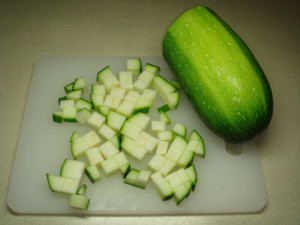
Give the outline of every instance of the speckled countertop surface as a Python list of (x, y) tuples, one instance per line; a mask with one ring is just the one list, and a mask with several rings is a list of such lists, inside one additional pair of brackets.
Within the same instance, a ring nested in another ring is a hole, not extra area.
[[(0, 0), (0, 121), (0, 169), (2, 173), (0, 177), (0, 225), (17, 224), (172, 224), (300, 224), (300, 116), (300, 53), (299, 38), (300, 32), (299, 3), (293, 0), (281, 1), (188, 1), (139, 1), (135, 0), (129, 1), (30, 1), (8, 1)], [(16, 215), (7, 207), (6, 200), (15, 155), (34, 64), (39, 59), (45, 56), (162, 56), (162, 42), (166, 29), (184, 11), (197, 5), (206, 5), (214, 9), (245, 41), (258, 59), (268, 78), (272, 88), (274, 97), (274, 115), (270, 126), (258, 140), (259, 154), (266, 186), (267, 204), (262, 212), (253, 214), (179, 216), (110, 217), (106, 216), (91, 217)]]

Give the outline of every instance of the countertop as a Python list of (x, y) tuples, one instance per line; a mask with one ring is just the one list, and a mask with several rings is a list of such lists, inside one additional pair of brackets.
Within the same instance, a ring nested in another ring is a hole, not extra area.
[[(24, 224), (127, 224), (286, 224), (300, 224), (300, 115), (300, 75), (299, 14), (300, 10), (299, 3), (293, 0), (279, 1), (266, 0), (262, 1), (194, 1), (190, 0), (178, 1), (162, 0), (142, 1), (135, 0), (129, 1), (56, 1), (20, 1), (16, 0), (8, 1), (0, 0), (0, 114), (0, 172), (0, 225)], [(183, 12), (198, 5), (206, 5), (213, 9), (242, 37), (257, 58), (266, 74), (272, 88), (274, 100), (274, 115), (268, 128), (257, 140), (259, 155), (266, 187), (267, 205), (261, 212), (249, 214), (215, 214), (191, 216), (115, 216), (99, 216), (95, 217), (16, 215), (7, 207), (6, 199), (25, 108), (35, 61), (46, 56), (162, 56), (162, 40), (169, 25)]]

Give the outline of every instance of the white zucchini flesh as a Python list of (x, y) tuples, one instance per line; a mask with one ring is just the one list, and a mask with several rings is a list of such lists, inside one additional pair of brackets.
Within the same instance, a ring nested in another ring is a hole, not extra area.
[(99, 148), (99, 149), (101, 153), (104, 157), (106, 159), (108, 159), (112, 157), (118, 153), (119, 153), (119, 151), (110, 141), (106, 141), (106, 142), (102, 144)]
[(134, 104), (135, 105), (141, 95), (137, 92), (133, 90), (131, 90), (125, 95), (124, 100), (126, 100)]
[(51, 191), (56, 192), (68, 194), (75, 194), (79, 186), (80, 180), (78, 179), (67, 178), (51, 174), (47, 173), (46, 175), (49, 187)]
[(107, 116), (107, 124), (108, 126), (116, 131), (120, 131), (121, 128), (126, 119), (126, 116), (125, 116), (113, 111), (110, 111)]
[(81, 110), (77, 112), (76, 119), (78, 123), (82, 124), (86, 124), (86, 123), (90, 118), (92, 115), (92, 114), (91, 110), (87, 109), (88, 108), (85, 108), (81, 109)]
[(174, 137), (173, 131), (169, 130), (165, 130), (167, 131), (161, 131), (157, 132), (157, 136), (159, 140), (166, 141), (170, 142), (173, 141)]
[(105, 96), (106, 94), (106, 89), (104, 84), (92, 84), (91, 89), (91, 94), (94, 95), (101, 95)]
[(185, 138), (186, 136), (187, 129), (186, 126), (180, 123), (176, 123), (173, 127), (172, 129), (174, 133)]
[(102, 168), (107, 175), (115, 172), (119, 170), (120, 168), (115, 158), (113, 157), (111, 157), (107, 159), (102, 162), (101, 165)]
[(163, 201), (167, 200), (173, 197), (174, 193), (174, 191), (173, 189), (167, 181), (166, 178), (161, 175), (162, 174), (158, 172), (154, 172), (156, 173), (151, 174), (150, 178), (155, 187), (158, 192), (160, 196)]
[(131, 71), (123, 71), (119, 72), (119, 79), (120, 87), (127, 91), (128, 93), (128, 91), (133, 89), (133, 72)]
[(87, 185), (86, 184), (82, 184), (78, 189), (76, 192), (76, 195), (85, 195), (87, 187)]
[(96, 165), (92, 165), (85, 168), (85, 173), (92, 183), (94, 183), (101, 179), (101, 175), (99, 170), (97, 166)]
[(143, 69), (144, 70), (149, 72), (155, 75), (158, 75), (160, 73), (160, 69), (159, 67), (149, 63), (146, 63), (146, 64)]
[(160, 113), (160, 121), (164, 121), (168, 126), (171, 122), (171, 121), (167, 114), (165, 114), (167, 113), (162, 111), (158, 113)]
[(133, 113), (135, 108), (135, 104), (127, 100), (124, 100), (119, 106), (117, 110), (115, 111), (118, 113), (127, 117), (130, 117)]
[(85, 77), (78, 77), (78, 79), (77, 77), (73, 83), (72, 88), (72, 90), (76, 90), (80, 89), (85, 90), (86, 88), (86, 82), (84, 78)]
[(128, 173), (125, 178), (124, 181), (124, 183), (134, 186), (144, 189), (145, 189), (151, 174), (151, 172), (147, 170), (139, 170), (132, 168)]
[(104, 159), (100, 151), (99, 147), (93, 147), (95, 148), (91, 148), (85, 151), (86, 157), (89, 163), (89, 165), (96, 165), (98, 168), (104, 160)]
[(74, 100), (78, 100), (82, 97), (83, 91), (82, 89), (76, 89), (78, 90), (73, 90), (67, 93), (67, 99)]
[(60, 171), (60, 175), (61, 177), (70, 178), (74, 179), (81, 180), (82, 175), (84, 171), (85, 165), (85, 163), (80, 161), (68, 159), (65, 159), (61, 167)]
[(165, 131), (166, 129), (166, 123), (163, 121), (152, 120), (151, 123), (151, 130), (154, 132)]
[(95, 111), (94, 111), (91, 116), (87, 121), (86, 124), (92, 128), (96, 130), (99, 130), (102, 125), (103, 125), (106, 120), (106, 117)]
[(103, 124), (99, 130), (98, 131), (98, 132), (101, 136), (107, 140), (109, 140), (115, 136), (117, 134), (116, 131), (115, 131), (110, 127), (106, 124)]
[(127, 71), (131, 71), (133, 75), (139, 75), (141, 72), (142, 68), (142, 64), (140, 58), (133, 58), (131, 59), (127, 59), (126, 66)]
[(117, 86), (119, 85), (119, 81), (114, 74), (109, 66), (107, 66), (101, 70), (97, 73), (97, 82), (100, 84), (104, 84), (106, 88), (106, 92), (110, 92), (110, 91), (113, 86)]
[(159, 154), (165, 156), (167, 152), (169, 146), (169, 142), (168, 141), (164, 141), (160, 140), (159, 139), (156, 151), (156, 154)]
[(71, 196), (70, 194), (69, 205), (72, 209), (73, 208), (84, 210), (87, 210), (88, 208), (88, 207), (90, 200), (89, 198), (83, 195), (73, 194)]

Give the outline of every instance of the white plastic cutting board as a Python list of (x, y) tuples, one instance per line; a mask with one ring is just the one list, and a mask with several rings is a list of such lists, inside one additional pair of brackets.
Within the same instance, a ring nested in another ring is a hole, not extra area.
[[(266, 197), (262, 172), (255, 142), (246, 143), (240, 146), (241, 154), (237, 155), (229, 154), (226, 150), (224, 141), (211, 132), (201, 121), (182, 92), (178, 110), (168, 112), (173, 125), (177, 122), (181, 122), (187, 126), (189, 135), (192, 129), (196, 129), (204, 138), (206, 149), (206, 158), (195, 157), (194, 163), (198, 174), (198, 181), (195, 191), (177, 207), (173, 199), (163, 202), (150, 182), (145, 190), (133, 187), (123, 183), (121, 174), (117, 173), (107, 177), (101, 169), (102, 180), (92, 185), (85, 175), (82, 181), (88, 185), (87, 194), (91, 199), (89, 208), (86, 212), (68, 207), (69, 196), (62, 194), (54, 193), (49, 190), (45, 174), (50, 173), (59, 175), (60, 167), (65, 158), (71, 158), (69, 138), (75, 129), (80, 135), (90, 130), (90, 129), (82, 125), (71, 123), (56, 124), (52, 120), (52, 112), (58, 110), (58, 98), (65, 95), (63, 87), (79, 76), (84, 76), (90, 88), (91, 83), (96, 83), (96, 73), (109, 64), (115, 74), (126, 69), (126, 59), (131, 57), (50, 57), (39, 60), (35, 66), (19, 139), (7, 200), (9, 208), (16, 213), (43, 214), (79, 214), (102, 215), (166, 215), (216, 213), (235, 213), (258, 212), (266, 205)], [(162, 57), (142, 57), (143, 66), (147, 62), (157, 65), (161, 68), (161, 75), (170, 80), (175, 78)], [(147, 168), (144, 163), (150, 159), (150, 155), (141, 163), (128, 156), (132, 166), (139, 169)], [(150, 114), (155, 119), (160, 118), (155, 108), (162, 105), (162, 101), (158, 99)]]

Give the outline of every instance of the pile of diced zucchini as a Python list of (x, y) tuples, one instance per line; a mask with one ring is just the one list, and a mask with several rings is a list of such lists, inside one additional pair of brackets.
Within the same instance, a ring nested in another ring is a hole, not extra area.
[[(79, 77), (64, 87), (66, 95), (58, 100), (59, 110), (52, 113), (53, 121), (60, 123), (67, 122), (76, 122), (89, 127), (90, 131), (80, 135), (75, 131), (71, 134), (70, 143), (70, 149), (73, 159), (66, 159), (60, 169), (60, 175), (46, 174), (50, 190), (70, 195), (70, 207), (87, 210), (90, 200), (85, 194), (88, 185), (82, 183), (82, 177), (85, 173), (92, 183), (99, 182), (101, 178), (101, 170), (107, 175), (117, 172), (122, 174), (124, 183), (140, 188), (145, 189), (150, 179), (158, 192), (162, 200), (174, 199), (177, 205), (190, 194), (197, 184), (197, 173), (193, 161), (195, 155), (205, 157), (205, 149), (203, 139), (195, 129), (187, 136), (187, 127), (179, 122), (172, 124), (168, 114), (168, 110), (176, 110), (180, 96), (180, 85), (175, 81), (169, 81), (161, 76), (159, 67), (148, 63), (143, 67), (140, 58), (127, 59), (127, 68), (116, 76), (108, 65), (97, 73), (96, 82), (91, 84), (90, 99), (86, 100), (82, 95), (87, 92), (87, 85), (84, 77)], [(150, 155), (150, 159), (147, 163), (147, 169), (132, 168), (129, 158), (133, 157), (137, 160), (143, 160), (146, 155)], [(160, 119), (152, 119), (148, 113), (159, 95), (164, 104), (156, 109)]]

